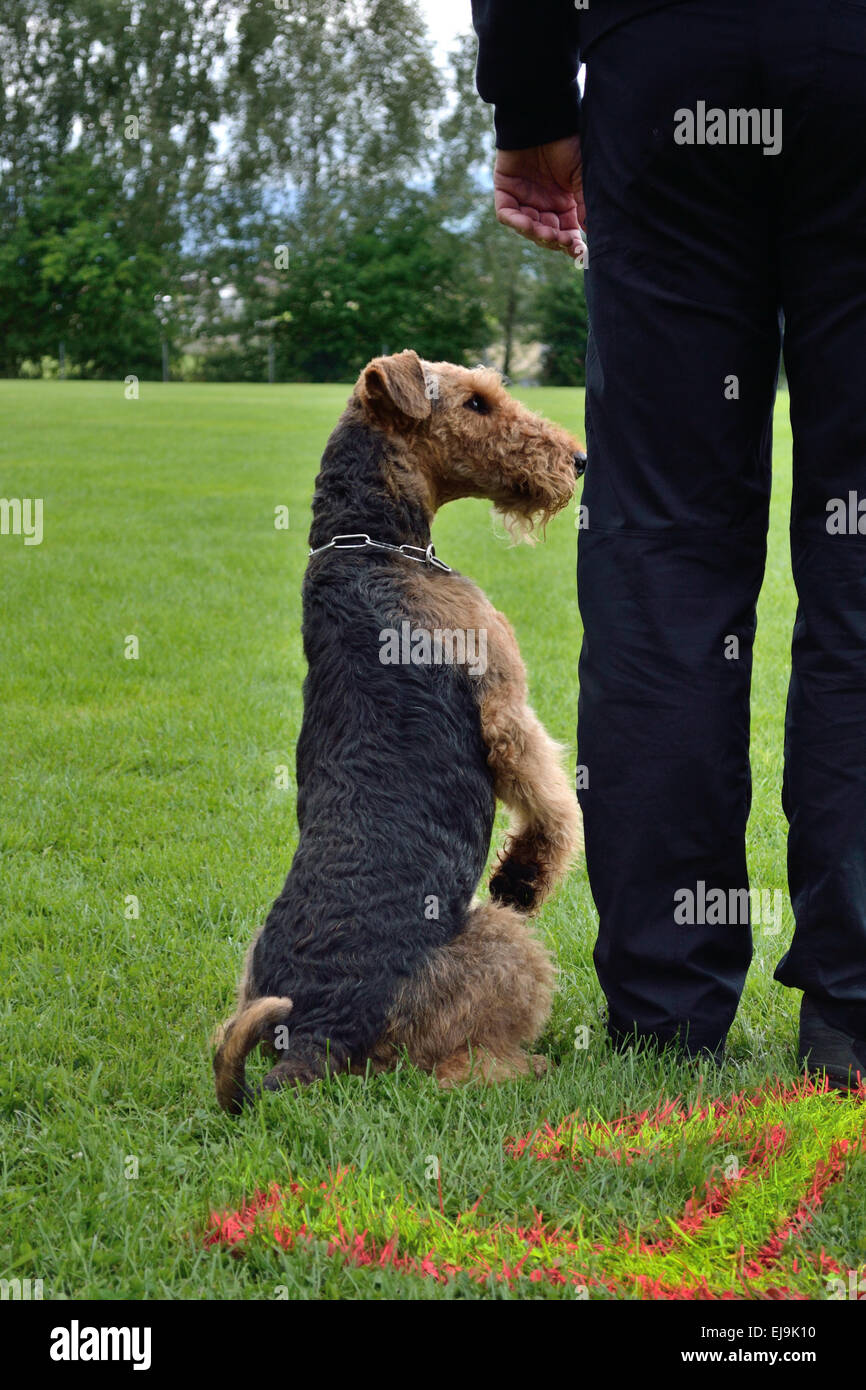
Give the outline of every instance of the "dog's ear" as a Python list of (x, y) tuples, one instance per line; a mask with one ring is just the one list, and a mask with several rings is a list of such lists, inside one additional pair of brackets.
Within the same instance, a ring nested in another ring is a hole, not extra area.
[(422, 362), (417, 353), (409, 348), (398, 354), (373, 359), (362, 371), (357, 387), (358, 396), (374, 416), (385, 421), (395, 416), (418, 420), (426, 419), (431, 414), (431, 403)]

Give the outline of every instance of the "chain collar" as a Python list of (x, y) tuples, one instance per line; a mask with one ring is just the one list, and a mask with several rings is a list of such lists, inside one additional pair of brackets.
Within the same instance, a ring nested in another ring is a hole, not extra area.
[(448, 573), (452, 572), (451, 568), (437, 557), (432, 542), (426, 548), (407, 544), (399, 546), (374, 540), (365, 533), (351, 533), (344, 535), (337, 535), (324, 545), (309, 551), (309, 557), (333, 548), (338, 550), (368, 547), (404, 555), (408, 559), (433, 567)]

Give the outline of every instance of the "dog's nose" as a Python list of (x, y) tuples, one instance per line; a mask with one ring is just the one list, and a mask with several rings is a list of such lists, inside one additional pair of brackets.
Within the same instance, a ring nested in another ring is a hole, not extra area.
[(574, 453), (574, 461), (575, 473), (577, 477), (582, 476), (586, 469), (587, 457), (585, 452), (579, 450)]

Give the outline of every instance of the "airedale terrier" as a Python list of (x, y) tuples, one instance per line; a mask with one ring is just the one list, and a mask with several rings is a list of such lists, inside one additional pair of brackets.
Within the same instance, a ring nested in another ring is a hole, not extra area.
[[(549, 1017), (554, 971), (548, 952), (530, 932), (526, 920), (571, 862), (581, 835), (577, 799), (561, 766), (561, 753), (528, 705), (525, 671), (512, 629), (476, 585), (434, 556), (430, 525), (441, 504), (462, 497), (490, 498), (514, 531), (543, 524), (568, 503), (586, 457), (570, 435), (511, 399), (493, 370), (423, 362), (413, 350), (375, 359), (365, 368), (324, 453), (313, 501), (309, 562), (303, 586), (303, 639), (308, 668), (297, 756), (299, 844), (284, 887), (248, 952), (235, 1015), (224, 1027), (214, 1065), (219, 1104), (235, 1114), (252, 1095), (245, 1081), (245, 1058), (260, 1042), (278, 1060), (262, 1084), (271, 1090), (320, 1078), (328, 1071), (390, 1070), (402, 1054), (449, 1085), (473, 1076), (491, 1081), (540, 1071), (543, 1062), (524, 1053)], [(471, 901), (488, 857), (497, 796), (512, 812), (510, 833), (484, 902)]]

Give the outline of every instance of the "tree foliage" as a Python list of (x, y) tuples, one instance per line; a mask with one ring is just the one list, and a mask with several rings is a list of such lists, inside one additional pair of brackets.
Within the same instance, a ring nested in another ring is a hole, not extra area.
[(23, 360), (57, 355), (59, 343), (82, 370), (94, 376), (152, 375), (160, 362), (160, 327), (152, 308), (162, 280), (162, 262), (158, 250), (141, 239), (130, 200), (106, 168), (94, 167), (85, 155), (75, 152), (47, 165), (45, 190), (23, 196), (19, 215), (0, 246), (0, 370), (12, 375)]
[(540, 252), (504, 232), (492, 215), (488, 173), (492, 157), (490, 115), (474, 91), (475, 44), (470, 35), (455, 48), (448, 73), (436, 66), (422, 18), (411, 0), (171, 0), (6, 0), (0, 11), (0, 372), (16, 373), (24, 359), (56, 354), (61, 340), (80, 371), (93, 375), (158, 374), (164, 338), (175, 360), (194, 341), (198, 375), (262, 379), (270, 350), (278, 379), (350, 379), (373, 353), (412, 345), (428, 356), (473, 361), (498, 343), (508, 371), (513, 346), (540, 318), (549, 337), (547, 371), (561, 377), (569, 359), (566, 316), (538, 289)]
[(534, 312), (538, 336), (542, 344), (541, 379), (546, 385), (576, 386), (585, 384), (585, 367), (588, 321), (582, 274), (577, 271), (571, 261), (562, 255), (552, 255), (544, 259), (535, 298)]

